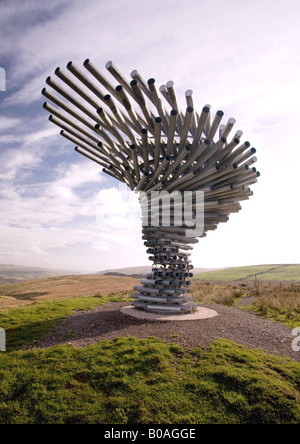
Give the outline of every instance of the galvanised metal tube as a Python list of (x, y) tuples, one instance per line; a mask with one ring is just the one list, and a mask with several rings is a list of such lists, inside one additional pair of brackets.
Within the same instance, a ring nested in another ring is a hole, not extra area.
[[(256, 148), (252, 147), (251, 149), (244, 154), (240, 156), (237, 157), (235, 161), (235, 164), (239, 165), (243, 163), (249, 159), (252, 155), (256, 153)], [(257, 160), (256, 156), (255, 159)]]
[(131, 151), (131, 157), (133, 162), (136, 178), (139, 183), (140, 181), (140, 172), (138, 159), (136, 150), (136, 146), (135, 145), (131, 145), (130, 147)]
[(127, 164), (125, 167), (124, 165), (125, 171), (125, 176), (126, 176), (129, 187), (133, 192), (134, 189), (136, 184), (133, 175), (133, 171)]
[(223, 124), (222, 123), (219, 127), (219, 138), (220, 140), (223, 134), (224, 128), (225, 130), (225, 125)]
[[(89, 133), (83, 128), (77, 125), (76, 122), (72, 121), (69, 119), (58, 110), (50, 105), (46, 102), (43, 106), (46, 110), (65, 122), (74, 128), (78, 131), (95, 141), (97, 144), (98, 150), (102, 152), (107, 157), (113, 159), (111, 158), (111, 154), (109, 151), (109, 147), (102, 143), (99, 138), (97, 138)], [(114, 151), (118, 154), (120, 153), (116, 150)]]
[(204, 141), (198, 148), (194, 153), (192, 153), (193, 149), (191, 146), (191, 149), (190, 154), (184, 165), (182, 165), (181, 169), (176, 173), (175, 173), (173, 177), (173, 181), (174, 181), (188, 169), (192, 168), (191, 166), (205, 151), (209, 145), (209, 141), (210, 140), (206, 139)]
[(152, 95), (150, 90), (149, 90), (147, 82), (146, 82), (137, 70), (133, 70), (131, 73), (131, 75), (132, 79), (136, 80), (144, 93), (153, 104), (154, 104), (153, 96)]
[(159, 281), (157, 280), (143, 279), (142, 278), (140, 282), (145, 285), (156, 285), (154, 286), (158, 285)]
[(155, 139), (154, 150), (154, 164), (155, 170), (157, 170), (159, 166), (160, 157), (161, 149), (161, 130), (162, 126), (161, 123), (161, 119), (160, 117), (156, 117), (155, 119), (154, 128), (155, 128), (154, 135)]
[(82, 123), (93, 131), (94, 129), (94, 123), (92, 123), (82, 116), (67, 104), (49, 91), (45, 88), (44, 87), (41, 93), (41, 94), (50, 100), (55, 104), (68, 113), (74, 117)]
[(225, 127), (222, 132), (222, 136), (226, 138), (228, 137), (233, 127), (236, 122), (237, 121), (233, 118), (230, 118), (227, 123)]
[(111, 95), (116, 96), (115, 92), (115, 88), (111, 83), (96, 67), (89, 59), (86, 59), (83, 64), (83, 65), (94, 77), (95, 78), (108, 90)]
[(176, 126), (177, 122), (178, 114), (177, 110), (173, 109), (172, 108), (170, 115), (168, 131), (167, 135), (167, 139), (166, 156), (169, 157), (171, 156), (173, 149)]
[(214, 190), (227, 184), (233, 184), (238, 180), (239, 180), (243, 177), (247, 177), (247, 173), (248, 173), (249, 168), (246, 164), (246, 167), (242, 168), (238, 168), (234, 169), (234, 171), (230, 173), (227, 173), (223, 179), (219, 178), (214, 180), (214, 182), (212, 185)]
[(107, 105), (111, 110), (115, 116), (119, 124), (121, 129), (127, 136), (131, 142), (131, 143), (135, 144), (136, 142), (135, 137), (132, 132), (128, 125), (126, 123), (124, 117), (116, 106), (111, 96), (106, 94), (105, 98), (105, 102)]
[[(188, 107), (193, 107), (194, 109), (193, 96), (193, 91), (189, 89), (190, 90), (185, 91), (185, 95), (186, 101)], [(196, 113), (195, 111), (192, 117), (190, 131), (193, 136), (195, 135), (197, 126), (196, 121)]]
[(96, 113), (95, 113), (91, 111), (80, 102), (72, 96), (63, 88), (49, 76), (46, 80), (46, 83), (60, 94), (66, 99), (79, 109), (85, 114), (93, 120), (98, 123), (99, 123)]
[(246, 141), (239, 147), (228, 156), (224, 157), (221, 159), (220, 160), (220, 165), (229, 165), (232, 163), (251, 146), (250, 142)]
[[(247, 154), (247, 158), (245, 155), (245, 158), (241, 160), (239, 160), (233, 165), (242, 166), (248, 165), (249, 167), (258, 161), (256, 155), (249, 159), (248, 156), (248, 152)], [(251, 151), (251, 155), (253, 154)]]
[(198, 149), (198, 148), (202, 134), (204, 130), (205, 125), (210, 113), (210, 105), (205, 105), (203, 108), (197, 124), (197, 128), (194, 137), (192, 145), (192, 151)]
[[(208, 117), (207, 117), (203, 131), (203, 132), (207, 139), (208, 138), (209, 130), (210, 132), (211, 122), (211, 110), (209, 110)], [(210, 106), (208, 105), (207, 105), (205, 106)]]
[(143, 153), (144, 167), (144, 171), (145, 171), (149, 172), (149, 168), (148, 149), (148, 144), (149, 146), (148, 137), (148, 133), (147, 129), (143, 128), (141, 132), (142, 136), (142, 145)]
[(74, 91), (79, 95), (94, 108), (97, 109), (99, 106), (98, 100), (97, 102), (78, 85), (67, 75), (58, 67), (55, 71), (55, 74)]
[(83, 128), (79, 126), (76, 122), (68, 118), (68, 116), (62, 113), (60, 110), (45, 102), (43, 106), (43, 108), (49, 112), (65, 122), (69, 125), (76, 129), (78, 131), (85, 135), (86, 137), (90, 138), (97, 143), (101, 141), (99, 137), (96, 137), (96, 135), (89, 132)]
[(242, 139), (241, 138), (243, 135), (243, 131), (239, 130), (237, 130), (235, 134), (232, 139), (232, 140), (236, 138), (238, 139)]
[(183, 115), (180, 109), (177, 101), (177, 97), (173, 81), (168, 81), (166, 85), (166, 86), (168, 93), (169, 99), (170, 97), (171, 107), (176, 110), (177, 110), (178, 114), (177, 126), (178, 132), (179, 133), (182, 131), (183, 127), (183, 119), (184, 121)]
[(213, 159), (213, 161), (215, 164), (219, 162), (223, 163), (222, 162), (222, 160), (226, 158), (226, 157), (230, 155), (234, 149), (240, 142), (240, 140), (236, 138), (229, 143), (230, 144), (225, 145), (225, 148), (221, 149), (220, 150), (215, 156)]
[(136, 286), (135, 285), (134, 290), (145, 293), (152, 294), (160, 294), (160, 291), (161, 290), (148, 287), (140, 286)]
[(106, 68), (110, 73), (124, 88), (135, 100), (135, 97), (133, 93), (129, 83), (114, 64), (112, 61), (108, 61), (105, 66)]
[(128, 143), (122, 136), (119, 131), (116, 127), (112, 122), (110, 118), (106, 113), (103, 108), (97, 108), (97, 113), (103, 126), (107, 129), (107, 131), (111, 133), (114, 138), (118, 141), (121, 147), (127, 148), (126, 153), (128, 153), (128, 149), (127, 147)]
[(184, 149), (182, 149), (177, 158), (169, 167), (165, 173), (162, 179), (162, 181), (166, 180), (172, 173), (181, 163), (183, 160), (189, 153), (191, 149), (191, 147), (187, 145)]
[[(197, 166), (196, 166), (192, 169), (196, 169), (200, 163), (200, 165), (202, 165), (213, 157), (222, 147), (226, 142), (226, 138), (224, 137), (223, 137), (212, 147), (208, 146), (208, 147), (204, 153), (200, 156), (199, 155)], [(210, 168), (210, 166), (209, 162), (207, 166), (206, 164), (206, 168)], [(207, 138), (208, 142), (210, 141)], [(216, 161), (212, 162), (215, 163), (215, 162)]]
[(126, 180), (122, 177), (118, 176), (116, 173), (111, 171), (104, 168), (103, 169), (102, 171), (106, 174), (126, 184), (127, 184)]
[(91, 91), (101, 100), (104, 101), (104, 97), (105, 93), (103, 93), (99, 87), (98, 87), (93, 83), (91, 81), (71, 60), (67, 65), (67, 69)]
[[(192, 186), (196, 186), (200, 187), (202, 185), (210, 183), (212, 180), (216, 180), (218, 177), (222, 177), (223, 175), (227, 176), (228, 175), (228, 171), (227, 170), (223, 171), (220, 171), (215, 167), (212, 168), (207, 170), (207, 172), (198, 175), (196, 171), (195, 172), (195, 178), (193, 178), (188, 182), (185, 185), (187, 190), (188, 189)], [(177, 188), (179, 189), (180, 190), (185, 186), (183, 185)]]
[[(166, 156), (161, 163), (159, 167), (155, 172), (153, 177), (152, 177), (150, 181), (145, 188), (145, 191), (150, 192), (151, 190), (151, 186), (155, 183), (156, 179), (160, 176), (164, 169), (166, 168), (170, 161), (170, 157)], [(153, 189), (152, 191), (154, 191)]]
[[(77, 151), (81, 153), (82, 154), (83, 153), (91, 155), (99, 161), (101, 166), (106, 168), (111, 169), (110, 167), (109, 160), (106, 159), (106, 160), (95, 150), (91, 148), (87, 147), (85, 148), (76, 146), (75, 151)], [(65, 131), (61, 132), (61, 134), (62, 136), (68, 138), (70, 141), (70, 139)]]
[(106, 159), (94, 148), (96, 147), (91, 147), (83, 142), (79, 139), (66, 131), (67, 130), (61, 130), (60, 135), (69, 140), (94, 156), (98, 158), (98, 160), (102, 162), (101, 165), (104, 167), (109, 168), (110, 164), (110, 159)]
[(145, 101), (145, 99), (141, 90), (138, 84), (137, 80), (132, 80), (130, 83), (135, 99), (139, 106), (147, 122), (149, 131), (153, 134), (153, 126), (154, 128), (153, 122), (154, 116), (150, 109), (148, 107)]
[(159, 87), (159, 91), (165, 99), (170, 106), (172, 107), (172, 103), (169, 95), (167, 89), (166, 84), (165, 86), (164, 84)]
[(152, 78), (148, 80), (148, 85), (153, 98), (154, 103), (156, 107), (160, 118), (161, 118), (162, 122), (162, 127), (165, 134), (167, 134), (168, 130), (168, 122), (166, 114), (166, 112), (163, 106), (160, 98), (159, 98), (155, 84), (155, 80), (156, 79)]
[(76, 147), (75, 150), (77, 152), (80, 154), (84, 155), (85, 157), (102, 166), (103, 168), (103, 162), (97, 158), (89, 154), (89, 153), (82, 149), (78, 147)]
[(256, 178), (244, 180), (245, 181), (241, 180), (236, 182), (237, 185), (241, 185), (250, 186), (250, 185), (258, 183), (258, 181), (257, 176)]
[(144, 185), (148, 179), (149, 173), (147, 172), (146, 171), (143, 175), (143, 176), (138, 183), (136, 189), (136, 191), (141, 191), (139, 190), (143, 189)]
[[(49, 121), (66, 131), (84, 143), (94, 148), (98, 151), (98, 143), (96, 143), (92, 141), (88, 138), (84, 136), (81, 132), (75, 130), (70, 126), (65, 123), (61, 120), (52, 115), (49, 116)], [(108, 160), (109, 162), (109, 158), (105, 158)]]
[(122, 159), (123, 162), (128, 163), (128, 161), (116, 143), (112, 141), (112, 140), (101, 127), (100, 124), (96, 124), (94, 128), (95, 128), (95, 130), (107, 143), (110, 147), (113, 152)]
[(184, 118), (182, 130), (180, 134), (180, 141), (178, 149), (179, 155), (184, 146), (186, 145), (187, 141), (188, 134), (190, 130), (191, 121), (194, 114), (194, 108), (192, 107), (187, 107), (185, 116)]
[(129, 99), (126, 94), (122, 85), (118, 85), (115, 89), (117, 94), (119, 95), (121, 102), (125, 108), (134, 127), (137, 134), (140, 134), (142, 128), (148, 126), (146, 121), (139, 115), (136, 112), (132, 106)]
[(164, 188), (164, 190), (170, 191), (174, 190), (180, 185), (184, 184), (195, 176), (193, 171), (189, 173), (188, 173), (184, 176), (178, 179), (177, 179), (174, 183), (172, 179), (169, 183), (167, 182)]
[(209, 132), (207, 136), (207, 139), (212, 142), (219, 126), (224, 115), (224, 113), (222, 110), (218, 110), (216, 114), (210, 128)]

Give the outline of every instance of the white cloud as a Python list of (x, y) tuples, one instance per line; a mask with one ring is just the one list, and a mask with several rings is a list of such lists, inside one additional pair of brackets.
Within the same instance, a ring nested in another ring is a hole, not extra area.
[(20, 123), (20, 119), (18, 118), (10, 118), (3, 116), (1, 116), (0, 119), (0, 132), (3, 132), (9, 129), (14, 127)]
[[(108, 2), (88, 0), (83, 4), (80, 0), (41, 2), (27, 0), (23, 2), (5, 2), (1, 7), (0, 28), (5, 34), (1, 41), (1, 54), (9, 61), (7, 73), (7, 92), (2, 97), (1, 107), (10, 113), (0, 117), (0, 159), (1, 165), (0, 240), (2, 248), (0, 259), (29, 262), (65, 265), (66, 260), (76, 268), (105, 268), (146, 262), (145, 249), (141, 240), (141, 229), (135, 195), (125, 203), (112, 181), (99, 174), (99, 167), (72, 154), (72, 144), (59, 137), (57, 128), (50, 127), (38, 102), (45, 79), (58, 66), (64, 67), (70, 59), (80, 67), (87, 56), (107, 75), (104, 65), (111, 58), (128, 77), (131, 70), (137, 68), (146, 79), (154, 75), (159, 84), (174, 79), (180, 104), (185, 107), (184, 90), (193, 88), (196, 107), (200, 109), (206, 103), (211, 103), (213, 110), (224, 109), (226, 119), (232, 116), (237, 119), (236, 129), (243, 129), (245, 137), (257, 147), (262, 177), (251, 202), (245, 204), (243, 213), (232, 216), (231, 221), (201, 241), (194, 254), (195, 265), (216, 266), (274, 260), (296, 260), (298, 252), (297, 203), (299, 150), (296, 133), (299, 114), (299, 71), (300, 11), (297, 0), (254, 0), (250, 2), (211, 0), (154, 0), (147, 4), (138, 0), (112, 0)], [(276, 213), (279, 187), (280, 211)]]

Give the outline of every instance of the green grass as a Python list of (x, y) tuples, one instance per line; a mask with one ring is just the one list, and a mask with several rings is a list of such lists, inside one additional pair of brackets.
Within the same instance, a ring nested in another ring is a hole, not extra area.
[(50, 332), (55, 324), (76, 310), (91, 310), (98, 304), (129, 299), (126, 291), (123, 296), (118, 295), (85, 297), (35, 303), (32, 305), (0, 312), (0, 326), (7, 330), (7, 353), (0, 353), (0, 424), (52, 424), (101, 423), (105, 424), (160, 423), (164, 424), (227, 423), (300, 423), (300, 364), (286, 357), (272, 356), (260, 350), (251, 350), (227, 340), (217, 340), (206, 350), (199, 348), (190, 351), (173, 344), (166, 344), (157, 339), (118, 338), (112, 341), (102, 341), (95, 345), (80, 349), (66, 345), (54, 347), (44, 350), (38, 348), (27, 351), (18, 349), (25, 343), (37, 341)]
[(251, 311), (259, 315), (277, 322), (283, 323), (292, 329), (300, 326), (300, 294), (283, 289), (279, 291), (275, 288), (272, 293), (269, 289), (263, 289), (248, 308)]
[(262, 265), (260, 266), (239, 267), (233, 268), (229, 268), (205, 273), (195, 276), (195, 279), (202, 280), (217, 281), (228, 282), (241, 280), (250, 281), (254, 281), (256, 275), (258, 281), (278, 281), (283, 282), (292, 281), (296, 281), (300, 282), (300, 265)]
[(85, 311), (93, 309), (95, 306), (104, 304), (110, 302), (119, 302), (128, 300), (128, 295), (125, 291), (123, 297), (119, 295), (102, 296), (100, 295), (47, 301), (43, 302), (36, 302), (29, 306), (25, 306), (0, 312), (0, 326), (6, 330), (7, 340), (7, 350), (14, 350), (29, 342), (38, 345), (40, 339), (46, 336), (54, 327), (56, 323), (71, 315), (74, 310), (81, 310)]
[(191, 288), (191, 293), (194, 301), (201, 304), (219, 304), (227, 306), (233, 306), (244, 296), (248, 295), (249, 289), (247, 292), (246, 290), (231, 284), (215, 284), (215, 283), (199, 281), (195, 280)]
[(61, 423), (65, 424), (88, 423), (121, 424), (141, 423), (145, 424), (246, 423), (300, 423), (300, 364), (285, 358), (268, 355), (261, 351), (248, 349), (226, 340), (215, 341), (206, 352), (200, 349), (185, 352), (181, 347), (150, 338), (142, 340), (133, 338), (119, 338), (112, 341), (104, 341), (84, 349), (60, 346), (45, 350), (17, 351), (0, 355), (0, 424), (16, 424)]
[[(228, 306), (234, 306), (239, 303), (239, 308), (256, 313), (260, 316), (270, 319), (276, 322), (283, 323), (292, 329), (300, 326), (300, 288), (299, 284), (287, 283), (271, 283), (273, 284), (265, 283), (258, 285), (231, 282), (223, 283), (208, 281), (194, 280), (191, 287), (192, 296), (194, 301), (201, 304), (218, 304)], [(251, 301), (247, 301), (243, 304), (243, 298), (251, 297)]]

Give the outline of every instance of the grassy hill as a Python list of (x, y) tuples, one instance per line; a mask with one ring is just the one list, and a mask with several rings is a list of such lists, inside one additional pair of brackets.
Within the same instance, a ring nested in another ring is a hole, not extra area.
[(134, 286), (139, 284), (139, 280), (128, 277), (117, 277), (97, 275), (84, 275), (80, 276), (62, 276), (2, 285), (0, 285), (0, 310), (4, 308), (10, 308), (25, 305), (33, 304), (34, 302), (57, 299), (66, 299), (81, 296), (94, 295), (100, 293), (103, 295), (109, 295), (113, 293), (119, 295), (132, 290)]
[[(97, 274), (107, 275), (109, 274), (112, 275), (125, 275), (129, 276), (140, 275), (145, 275), (149, 272), (151, 272), (151, 265), (149, 262), (149, 266), (140, 266), (123, 268), (115, 269), (111, 269), (103, 271), (101, 271)], [(200, 274), (215, 270), (217, 269), (209, 268), (195, 268), (194, 270), (194, 274)]]
[(230, 268), (209, 272), (198, 275), (195, 275), (195, 278), (200, 280), (228, 282), (239, 281), (253, 281), (256, 279), (259, 281), (277, 281), (284, 282), (291, 281), (300, 282), (300, 264), (295, 264), (293, 265), (267, 265), (253, 266)]

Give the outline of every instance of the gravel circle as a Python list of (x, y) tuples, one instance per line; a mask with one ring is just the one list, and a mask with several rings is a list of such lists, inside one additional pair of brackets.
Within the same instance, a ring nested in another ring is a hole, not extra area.
[(77, 311), (58, 324), (50, 337), (41, 342), (38, 348), (46, 348), (61, 344), (67, 344), (78, 347), (85, 347), (103, 340), (112, 340), (119, 337), (132, 337), (141, 338), (156, 337), (168, 343), (172, 342), (185, 348), (208, 347), (212, 341), (222, 338), (230, 340), (250, 348), (259, 348), (271, 354), (287, 355), (296, 361), (300, 362), (300, 352), (292, 351), (292, 343), (294, 339), (289, 328), (283, 324), (276, 323), (235, 307), (229, 307), (213, 304), (201, 304), (201, 306), (217, 311), (219, 316), (214, 318), (195, 321), (154, 321), (137, 319), (119, 312), (122, 307), (128, 306), (128, 302), (123, 303), (109, 303), (96, 307), (92, 310), (85, 312)]

